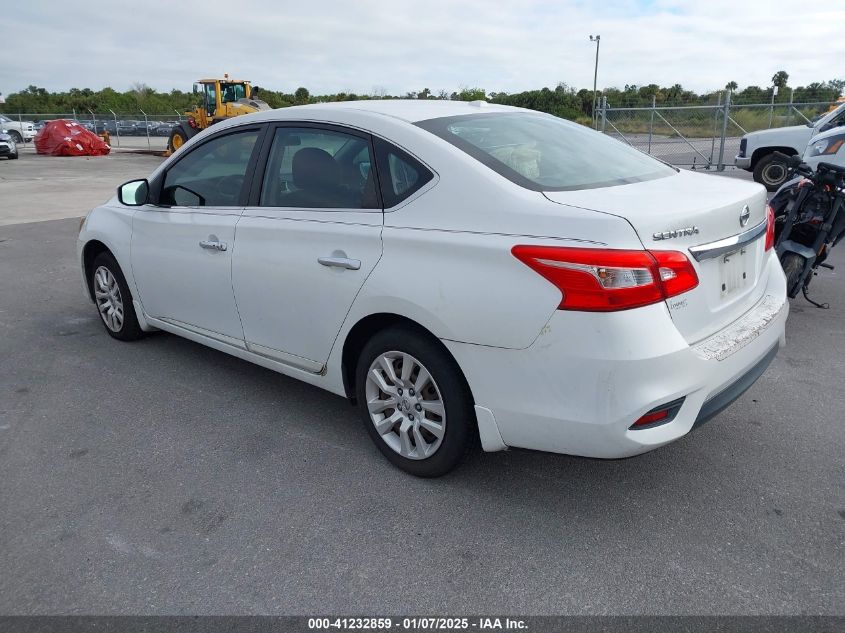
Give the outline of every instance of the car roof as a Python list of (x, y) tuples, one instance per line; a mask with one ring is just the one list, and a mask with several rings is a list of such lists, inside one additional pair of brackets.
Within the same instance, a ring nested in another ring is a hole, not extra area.
[(259, 116), (253, 115), (253, 119), (276, 119), (283, 115), (299, 118), (309, 114), (330, 113), (341, 111), (359, 111), (388, 116), (412, 123), (430, 119), (482, 113), (526, 111), (524, 109), (478, 101), (469, 102), (441, 100), (395, 99), (376, 99), (370, 100), (331, 102), (289, 107), (261, 112)]

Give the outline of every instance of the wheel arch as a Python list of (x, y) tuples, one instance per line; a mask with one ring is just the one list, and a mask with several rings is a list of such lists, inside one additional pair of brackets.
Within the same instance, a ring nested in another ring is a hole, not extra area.
[(799, 152), (794, 148), (786, 146), (769, 146), (755, 149), (751, 157), (751, 163), (750, 168), (753, 169), (759, 161), (761, 159), (765, 156), (777, 151), (789, 155), (799, 154)]
[(97, 256), (104, 252), (110, 253), (114, 257), (114, 253), (106, 244), (99, 240), (95, 239), (90, 239), (84, 246), (82, 250), (82, 264), (86, 282), (85, 285), (90, 301), (94, 300), (91, 281), (93, 270), (93, 263)]
[(419, 332), (438, 344), (441, 349), (455, 364), (466, 385), (474, 404), (474, 398), (466, 376), (454, 356), (450, 351), (434, 333), (413, 319), (399, 314), (387, 312), (380, 312), (367, 315), (358, 320), (348, 332), (344, 340), (341, 355), (341, 372), (344, 391), (348, 399), (354, 404), (356, 400), (356, 391), (355, 376), (358, 357), (369, 339), (377, 333), (388, 328), (398, 326), (406, 326)]

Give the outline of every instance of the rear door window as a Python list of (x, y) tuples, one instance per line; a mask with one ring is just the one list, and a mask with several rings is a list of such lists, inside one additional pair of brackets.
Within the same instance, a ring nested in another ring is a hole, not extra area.
[(377, 193), (372, 165), (372, 149), (369, 137), (332, 128), (283, 126), (276, 128), (267, 160), (258, 206), (324, 209), (373, 209), (382, 208)]

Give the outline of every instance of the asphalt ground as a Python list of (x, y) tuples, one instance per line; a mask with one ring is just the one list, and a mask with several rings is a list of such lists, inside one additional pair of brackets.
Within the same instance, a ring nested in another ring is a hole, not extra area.
[[(845, 369), (840, 348), (845, 342), (845, 247), (833, 253), (837, 271), (824, 271), (813, 283), (813, 296), (831, 303), (828, 311), (794, 300), (787, 332), (787, 343), (766, 374), (732, 407), (705, 426), (670, 446), (629, 460), (604, 461), (524, 451), (474, 455), (455, 473), (437, 480), (418, 480), (391, 467), (370, 442), (355, 412), (343, 399), (175, 336), (159, 333), (133, 344), (120, 343), (107, 336), (93, 306), (83, 298), (74, 246), (80, 207), (93, 197), (103, 200), (120, 182), (149, 173), (158, 158), (114, 155), (96, 160), (27, 157), (0, 166), (0, 273), (0, 614), (462, 614), (845, 614)], [(31, 207), (32, 191), (56, 187)]]

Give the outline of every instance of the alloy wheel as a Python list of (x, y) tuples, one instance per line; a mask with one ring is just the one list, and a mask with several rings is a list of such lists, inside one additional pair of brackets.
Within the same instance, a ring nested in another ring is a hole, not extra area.
[(391, 449), (405, 458), (419, 460), (431, 457), (441, 446), (445, 433), (446, 425), (445, 408), (439, 388), (430, 373), (420, 361), (408, 353), (397, 351), (389, 351), (380, 355), (372, 362), (368, 371), (365, 391), (370, 418), (380, 436)]
[(117, 280), (108, 268), (101, 266), (96, 269), (94, 277), (94, 293), (98, 310), (107, 328), (113, 332), (120, 332), (123, 326), (124, 314), (124, 306), (119, 286)]

